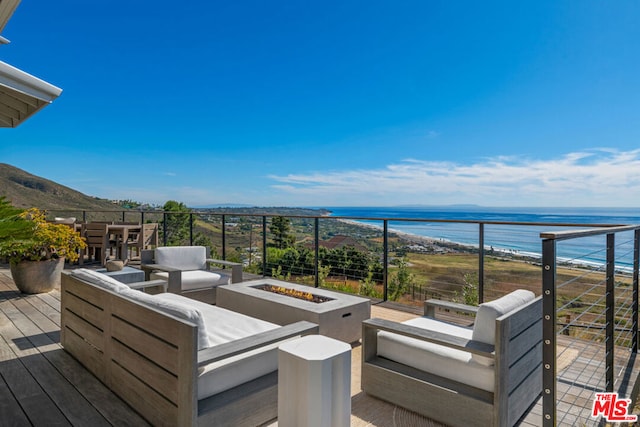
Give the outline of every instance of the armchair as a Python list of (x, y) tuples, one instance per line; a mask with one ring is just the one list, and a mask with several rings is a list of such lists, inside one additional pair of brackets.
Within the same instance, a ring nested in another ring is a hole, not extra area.
[[(141, 254), (141, 268), (145, 273), (145, 280), (162, 279), (168, 281), (168, 291), (172, 293), (181, 294), (190, 298), (211, 304), (216, 304), (216, 288), (220, 285), (242, 282), (242, 264), (220, 260), (207, 258), (208, 248), (204, 246), (166, 246), (148, 250), (143, 250)], [(210, 266), (213, 265), (222, 265), (226, 269), (213, 271)]]
[(476, 315), (473, 328), (464, 327), (426, 316), (399, 323), (377, 319), (363, 321), (362, 388), (366, 393), (452, 426), (513, 426), (541, 394), (542, 382), (542, 300), (529, 291), (517, 290), (494, 301), (474, 307), (431, 300), (425, 302), (425, 314), (435, 315), (435, 305)]

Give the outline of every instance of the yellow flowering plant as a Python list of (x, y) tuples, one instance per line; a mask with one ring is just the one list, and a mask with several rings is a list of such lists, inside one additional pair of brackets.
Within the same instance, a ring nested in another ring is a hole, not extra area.
[(71, 228), (63, 224), (54, 224), (46, 221), (46, 215), (44, 211), (34, 208), (23, 211), (7, 206), (8, 202), (0, 197), (0, 211), (5, 213), (4, 218), (0, 218), (0, 234), (2, 234), (2, 228), (11, 229), (0, 243), (0, 257), (7, 258), (13, 265), (23, 260), (38, 261), (64, 257), (71, 262), (79, 259), (79, 250), (85, 248), (86, 244), (83, 238)]

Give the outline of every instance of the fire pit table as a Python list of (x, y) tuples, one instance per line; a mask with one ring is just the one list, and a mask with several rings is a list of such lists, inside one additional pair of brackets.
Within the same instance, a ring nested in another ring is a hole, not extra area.
[(368, 299), (298, 284), (270, 279), (260, 279), (217, 287), (216, 304), (221, 307), (280, 325), (284, 325), (302, 320), (306, 320), (318, 324), (320, 334), (349, 343), (360, 340), (362, 331), (362, 321), (370, 318), (370, 300)]

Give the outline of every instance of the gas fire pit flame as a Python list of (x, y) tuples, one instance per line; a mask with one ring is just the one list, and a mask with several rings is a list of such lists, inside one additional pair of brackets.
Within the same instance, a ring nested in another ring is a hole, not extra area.
[(332, 300), (332, 298), (316, 295), (309, 292), (303, 291), (282, 286), (268, 285), (264, 285), (256, 288), (266, 291), (304, 300), (317, 303), (320, 303)]

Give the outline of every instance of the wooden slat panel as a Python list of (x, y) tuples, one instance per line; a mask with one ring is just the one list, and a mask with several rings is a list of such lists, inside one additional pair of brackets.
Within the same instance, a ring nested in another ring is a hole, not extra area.
[(95, 375), (102, 381), (106, 381), (106, 372), (107, 362), (102, 351), (90, 345), (73, 331), (70, 330), (65, 333), (65, 339), (64, 348), (77, 359), (81, 362), (83, 366)]
[(491, 425), (492, 419), (492, 406), (490, 402), (477, 399), (467, 394), (460, 393), (453, 389), (437, 387), (421, 378), (424, 374), (417, 370), (409, 368), (406, 372), (402, 372), (408, 367), (394, 363), (393, 371), (378, 364), (386, 363), (385, 359), (377, 359), (375, 363), (365, 363), (362, 367), (362, 382), (363, 390), (367, 393), (426, 416), (435, 420), (439, 420), (453, 426), (467, 427), (471, 426), (484, 427)]
[[(105, 290), (84, 283), (64, 272), (61, 277), (62, 279), (62, 292), (68, 292), (100, 308), (104, 308), (108, 297)], [(63, 298), (63, 303), (65, 299)]]
[(274, 372), (247, 383), (239, 386), (225, 392), (200, 401), (198, 407), (198, 424), (220, 426), (224, 425), (235, 426), (249, 426), (262, 425), (265, 419), (273, 419), (277, 418), (278, 378), (278, 373)]
[(526, 354), (513, 365), (509, 368), (509, 377), (506, 386), (507, 388), (506, 392), (510, 393), (532, 372), (539, 368), (542, 362), (542, 342), (540, 342)]
[(65, 329), (73, 331), (80, 337), (100, 350), (104, 352), (107, 344), (105, 335), (102, 331), (71, 312), (66, 312), (65, 322)]
[(510, 315), (508, 314), (496, 320), (500, 322), (507, 319), (510, 323), (509, 328), (509, 337), (514, 337), (521, 333), (531, 325), (531, 323), (536, 321), (542, 318), (542, 301), (541, 297), (538, 297), (516, 313)]
[(65, 296), (65, 303), (64, 310), (68, 310), (93, 325), (100, 330), (104, 330), (106, 321), (104, 310), (91, 304), (86, 301), (79, 298), (75, 295), (71, 293), (67, 293)]
[(155, 426), (163, 426), (171, 427), (189, 424), (179, 422), (178, 417), (178, 408), (141, 382), (135, 377), (123, 369), (115, 363), (111, 363), (111, 371), (113, 378), (113, 383), (110, 387), (122, 398), (129, 403), (151, 423)]
[[(176, 345), (180, 341), (179, 334), (181, 331), (181, 326), (188, 323), (178, 321), (174, 318), (145, 306), (135, 303), (125, 298), (119, 298), (117, 303), (112, 308), (112, 315), (129, 323), (137, 325), (141, 329), (148, 331), (167, 342)], [(196, 325), (192, 325), (195, 334)]]
[[(535, 323), (534, 323), (527, 329), (519, 335), (511, 339), (509, 344), (510, 348), (508, 356), (507, 363), (510, 366), (533, 348), (533, 347), (542, 342), (542, 321), (539, 317)], [(540, 361), (542, 356), (540, 355)]]
[(175, 404), (177, 404), (178, 394), (178, 389), (177, 376), (170, 373), (161, 367), (113, 339), (110, 344), (113, 346), (112, 353), (112, 360), (124, 369), (125, 369), (138, 378), (159, 394)]
[(179, 369), (179, 359), (178, 354), (179, 350), (177, 347), (157, 338), (146, 331), (139, 329), (117, 318), (112, 318), (112, 337), (137, 352), (165, 368), (169, 372), (176, 375)]
[[(542, 367), (540, 364), (537, 369), (529, 375), (529, 377), (509, 396), (508, 413), (508, 425), (514, 425), (531, 405), (535, 402), (542, 389)], [(535, 393), (535, 399), (530, 396)]]

